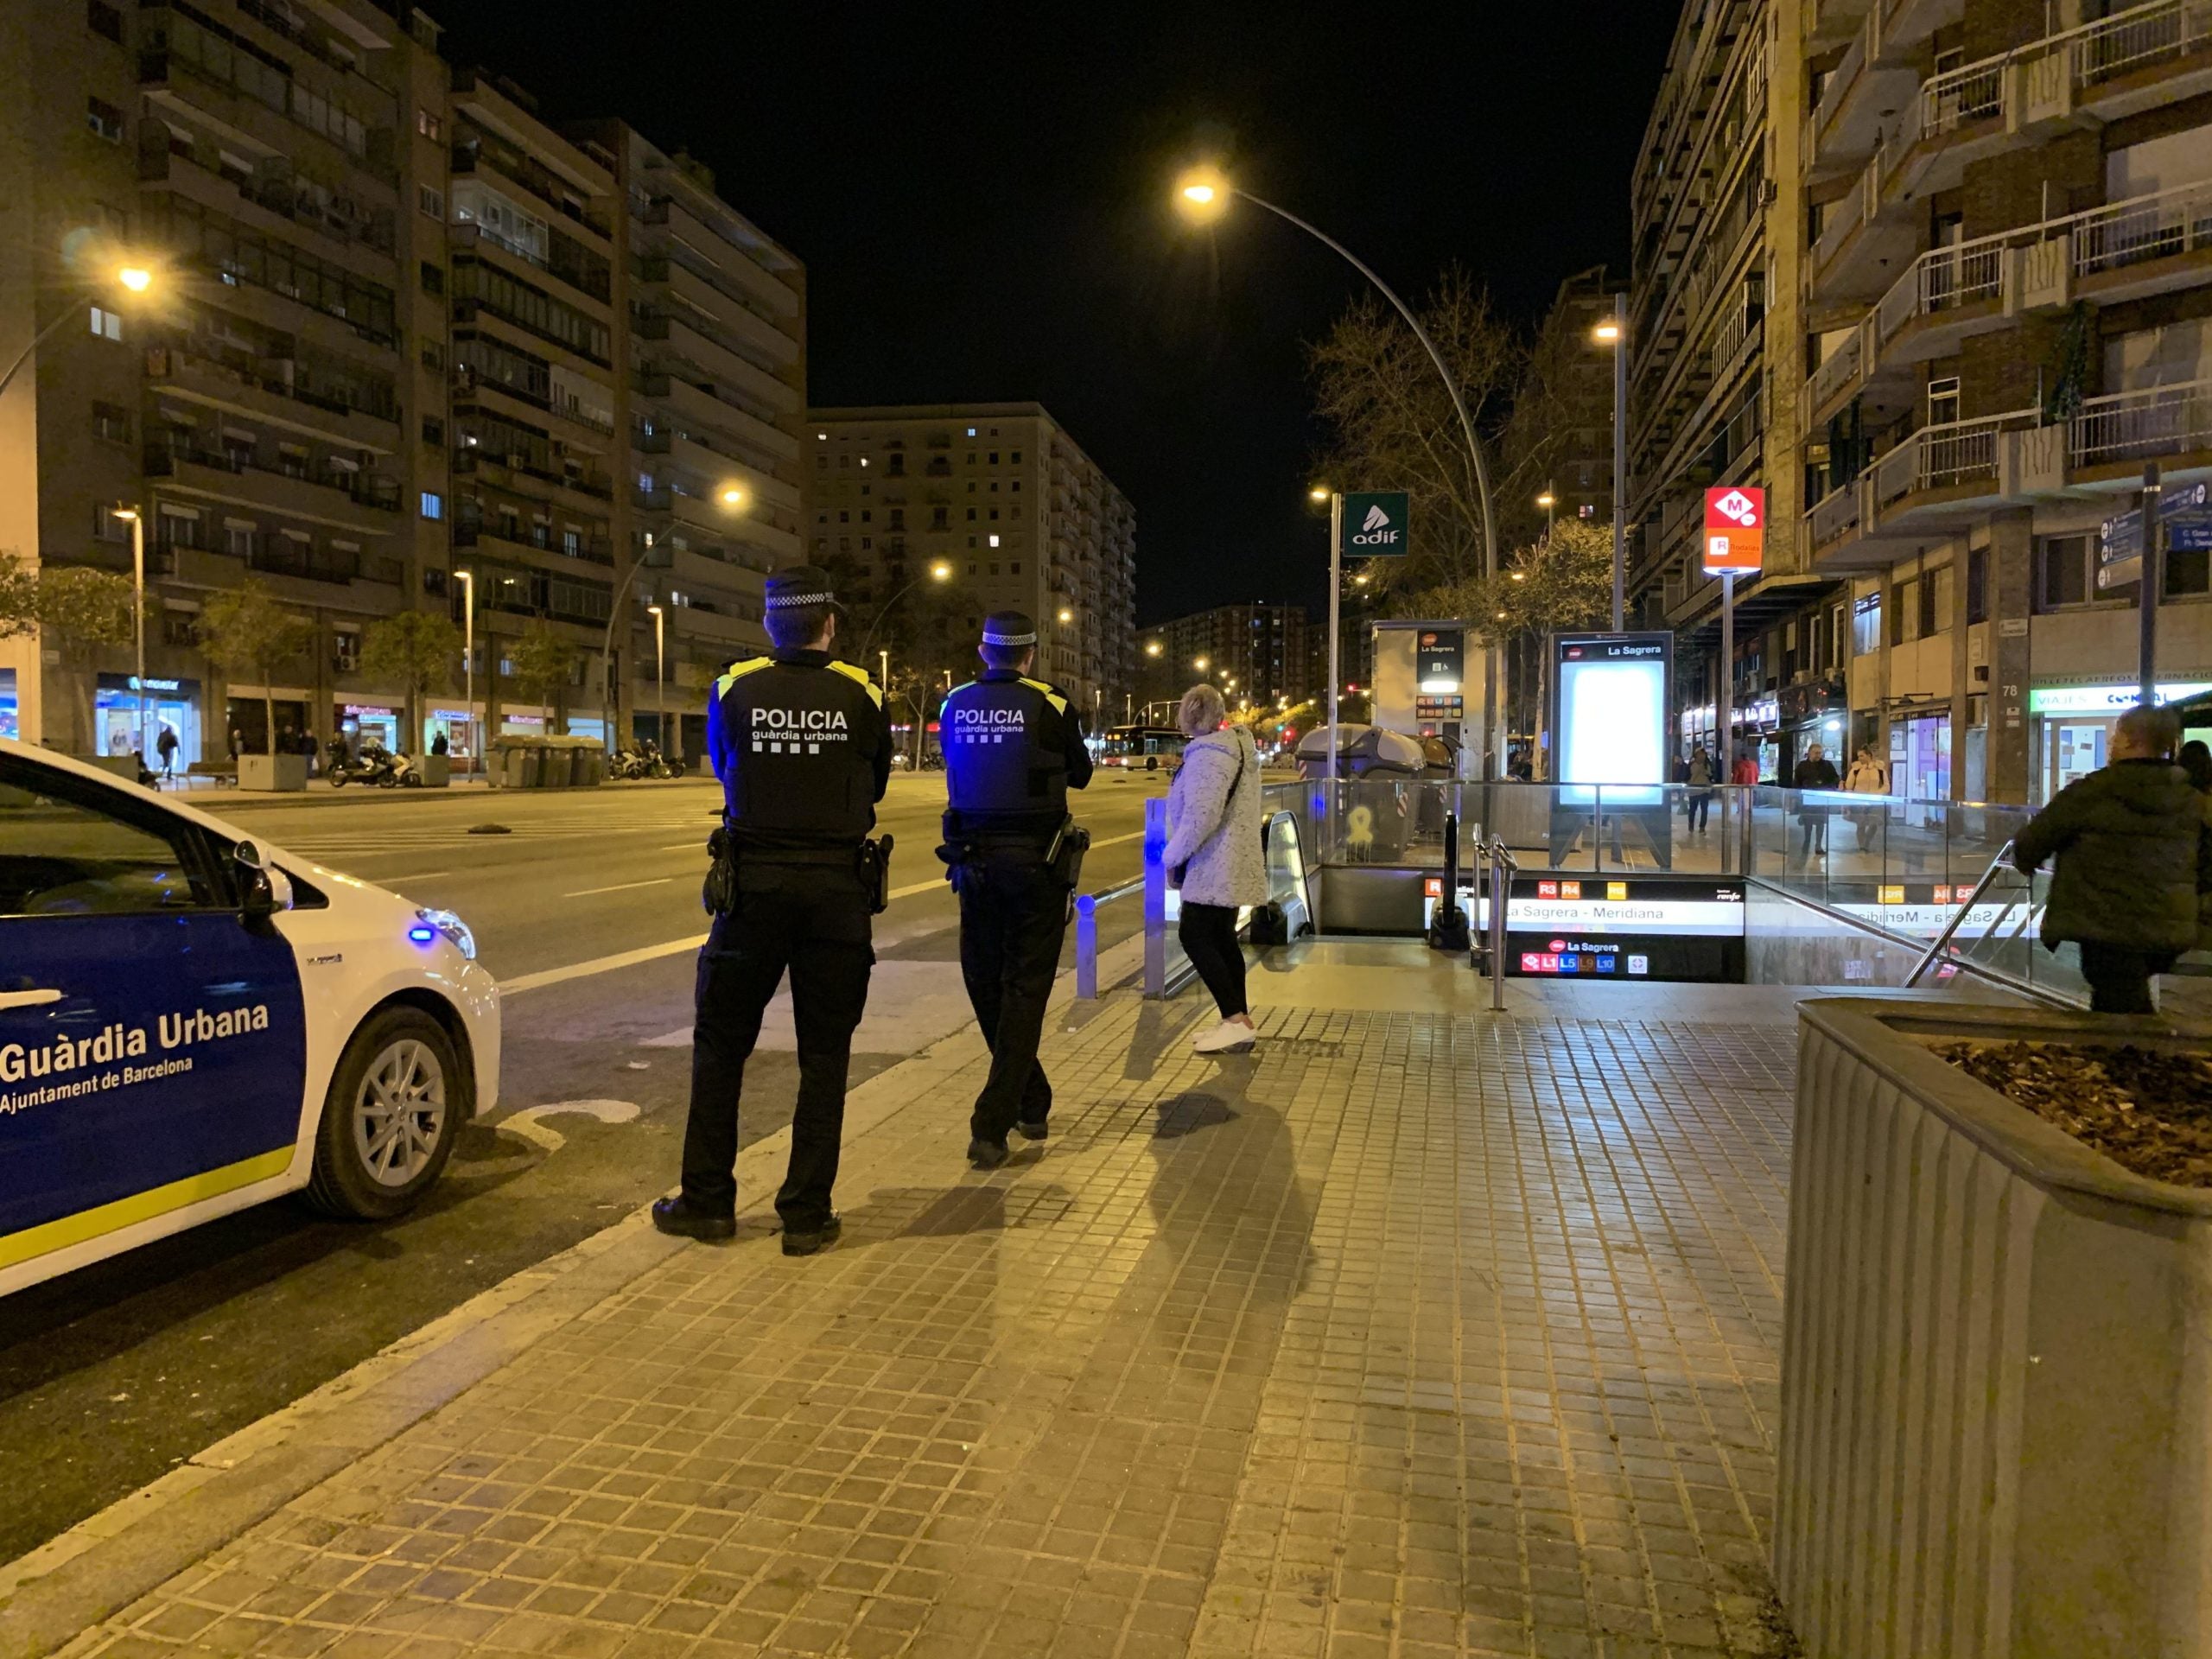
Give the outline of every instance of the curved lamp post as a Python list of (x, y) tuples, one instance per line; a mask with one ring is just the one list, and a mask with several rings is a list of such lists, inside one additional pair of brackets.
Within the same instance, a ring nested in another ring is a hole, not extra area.
[[(73, 302), (35, 334), (0, 377), (0, 394), (3, 394), (10, 384), (41, 345), (80, 315)], [(111, 272), (113, 281), (133, 296), (143, 294), (154, 284), (153, 272), (146, 267), (126, 264)], [(96, 287), (86, 283), (77, 289), (78, 299), (89, 298), (99, 291)]]
[(918, 575), (900, 588), (879, 610), (860, 643), (856, 658), (863, 662), (877, 629), (899, 600), (926, 580), (940, 583), (950, 580), (953, 573), (950, 563), (940, 560), (931, 563), (925, 575)]
[[(1310, 222), (1231, 183), (1215, 168), (1199, 168), (1185, 174), (1177, 185), (1177, 206), (1188, 219), (1199, 223), (1210, 222), (1225, 213), (1231, 199), (1242, 199), (1303, 231), (1344, 259), (1392, 304), (1427, 353), (1448, 391), (1465, 441), (1483, 520), (1485, 576), (1495, 580), (1498, 567), (1495, 513), (1492, 510), (1487, 462), (1459, 383), (1414, 313), (1380, 276), (1343, 245)], [(1493, 761), (1491, 741), (1495, 711), (1496, 653), (1491, 652), (1484, 699), (1483, 749), (1485, 776)], [(1332, 700), (1338, 683), (1337, 642), (1332, 638)], [(1332, 706), (1332, 753), (1336, 745), (1336, 715)]]
[[(611, 673), (613, 638), (617, 622), (621, 619), (623, 601), (631, 585), (645, 563), (642, 549), (632, 561), (613, 592), (601, 653), (604, 735), (603, 741), (611, 753), (616, 747), (616, 727), (619, 719), (620, 698)], [(748, 498), (741, 486), (728, 484), (715, 493), (717, 503), (728, 512), (735, 512), (746, 506)], [(664, 739), (664, 711), (656, 730)]]

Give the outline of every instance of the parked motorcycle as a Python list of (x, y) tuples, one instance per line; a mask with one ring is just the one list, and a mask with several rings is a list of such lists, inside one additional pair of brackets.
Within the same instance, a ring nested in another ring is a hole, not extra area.
[(350, 783), (385, 788), (423, 786), (422, 774), (409, 756), (377, 745), (367, 745), (346, 762), (330, 768), (330, 783), (334, 789)]
[(610, 778), (620, 780), (681, 778), (685, 771), (682, 763), (671, 761), (662, 755), (656, 742), (650, 739), (641, 741), (634, 751), (627, 749), (618, 750), (609, 758), (607, 773)]

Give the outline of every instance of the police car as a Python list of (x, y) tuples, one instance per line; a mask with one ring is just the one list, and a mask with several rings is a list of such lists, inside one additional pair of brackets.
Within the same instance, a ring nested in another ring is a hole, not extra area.
[(287, 855), (219, 820), (72, 760), (0, 739), (0, 1294), (278, 1195), (301, 1190), (324, 1211), (372, 1219), (401, 1214), (438, 1179), (467, 1119), (495, 1104), (499, 1058), (499, 991), (460, 919)]

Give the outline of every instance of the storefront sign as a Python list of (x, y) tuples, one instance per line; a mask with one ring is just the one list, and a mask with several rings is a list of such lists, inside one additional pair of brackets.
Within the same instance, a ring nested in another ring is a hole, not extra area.
[(1765, 492), (1762, 486), (1740, 486), (1707, 489), (1705, 500), (1703, 568), (1707, 575), (1757, 575), (1762, 567), (1766, 514)]
[(368, 716), (376, 717), (394, 717), (403, 711), (389, 706), (353, 703), (349, 702), (340, 705), (341, 713), (347, 717)]
[[(2035, 715), (2116, 715), (2137, 705), (2139, 688), (2132, 683), (2122, 685), (2041, 687), (2030, 690), (2029, 711)], [(2161, 704), (2212, 690), (2212, 683), (2162, 683), (2156, 688), (2157, 700)]]

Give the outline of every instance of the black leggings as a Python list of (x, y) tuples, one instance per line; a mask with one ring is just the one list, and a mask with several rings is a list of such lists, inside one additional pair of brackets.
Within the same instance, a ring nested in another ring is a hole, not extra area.
[(1237, 908), (1185, 901), (1182, 905), (1178, 935), (1179, 942), (1216, 1001), (1224, 1020), (1248, 1014), (1245, 963), (1236, 936)]

